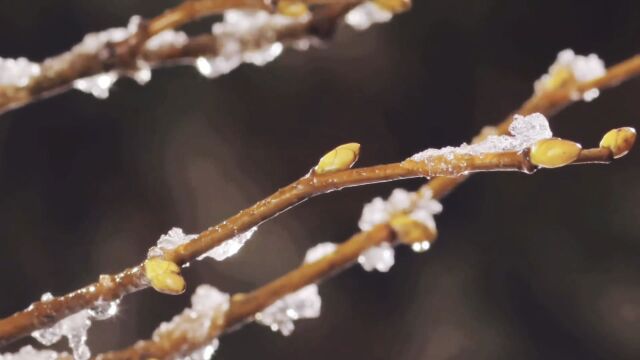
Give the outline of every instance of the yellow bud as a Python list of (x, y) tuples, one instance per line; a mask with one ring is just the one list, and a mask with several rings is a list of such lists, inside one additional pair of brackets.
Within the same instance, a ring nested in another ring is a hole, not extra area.
[(310, 14), (308, 6), (304, 3), (299, 1), (291, 0), (280, 0), (277, 5), (277, 10), (280, 14), (291, 17), (301, 17)]
[(321, 174), (326, 173), (349, 169), (358, 159), (360, 148), (360, 144), (356, 143), (347, 143), (349, 144), (344, 144), (337, 147), (323, 156), (318, 163), (314, 170), (317, 174)]
[(397, 214), (391, 218), (389, 223), (396, 233), (399, 241), (407, 245), (420, 244), (433, 241), (436, 236), (436, 230), (428, 227), (422, 223), (413, 219), (405, 214)]
[(577, 159), (582, 149), (580, 144), (567, 140), (556, 138), (552, 138), (539, 141), (531, 147), (530, 158), (532, 164), (546, 168), (554, 168), (564, 166), (571, 163)]
[(144, 266), (145, 275), (149, 280), (154, 289), (162, 293), (173, 295), (177, 295), (183, 293), (186, 288), (186, 282), (180, 273), (180, 269), (176, 263), (159, 258), (152, 258), (145, 261)]
[(628, 127), (619, 128), (611, 130), (605, 134), (601, 141), (599, 146), (602, 148), (608, 148), (612, 153), (614, 158), (618, 158), (626, 155), (633, 146), (635, 142), (636, 136), (636, 132), (634, 128)]
[(373, 0), (377, 5), (393, 13), (398, 13), (406, 11), (410, 9), (412, 4), (411, 5), (411, 0)]

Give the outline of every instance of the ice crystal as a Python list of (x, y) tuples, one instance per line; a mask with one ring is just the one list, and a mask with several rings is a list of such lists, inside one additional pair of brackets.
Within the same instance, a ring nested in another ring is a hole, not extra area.
[(22, 87), (28, 85), (33, 77), (40, 75), (41, 71), (40, 65), (32, 62), (23, 57), (15, 59), (7, 58), (0, 58), (0, 85), (7, 86), (15, 86)]
[(393, 215), (400, 213), (407, 213), (412, 219), (420, 222), (429, 228), (435, 230), (436, 225), (432, 215), (439, 214), (442, 210), (442, 205), (436, 200), (432, 198), (432, 193), (428, 190), (424, 190), (420, 192), (410, 192), (406, 190), (398, 188), (393, 190), (391, 194), (387, 200), (377, 197), (363, 207), (362, 214), (358, 224), (361, 230), (366, 231), (371, 229), (376, 225), (389, 222)]
[(103, 73), (92, 76), (79, 79), (73, 82), (73, 87), (78, 90), (92, 95), (99, 99), (104, 99), (108, 98), (112, 85), (117, 81), (118, 77), (117, 73), (114, 71)]
[(209, 344), (205, 346), (200, 348), (186, 356), (180, 357), (179, 356), (178, 360), (210, 360), (213, 356), (219, 347), (219, 341), (220, 340), (216, 339)]
[(360, 31), (368, 29), (372, 25), (378, 23), (384, 23), (390, 21), (393, 16), (392, 12), (385, 9), (372, 1), (365, 1), (348, 12), (345, 17), (345, 22), (355, 29)]
[(489, 135), (484, 141), (469, 145), (465, 143), (458, 147), (447, 147), (439, 149), (428, 149), (411, 157), (409, 160), (430, 162), (434, 157), (444, 157), (451, 159), (456, 155), (479, 155), (487, 153), (494, 153), (514, 151), (521, 151), (531, 146), (540, 140), (550, 138), (552, 135), (547, 119), (541, 114), (535, 113), (527, 116), (515, 115), (509, 129), (510, 135)]
[[(80, 43), (73, 48), (71, 52), (91, 54), (95, 54), (104, 48), (106, 44), (111, 43), (118, 42), (126, 39), (137, 31), (141, 20), (140, 16), (132, 16), (127, 27), (110, 28), (99, 32), (91, 33), (87, 34)], [(90, 94), (99, 99), (106, 99), (109, 95), (109, 90), (117, 80), (119, 76), (115, 70), (75, 80), (72, 84), (75, 89)], [(138, 83), (143, 84), (147, 82), (150, 78), (150, 68), (145, 63), (138, 63), (138, 69), (131, 72), (132, 76)]]
[[(102, 301), (97, 302), (92, 309), (80, 311), (61, 320), (50, 327), (34, 331), (31, 335), (42, 344), (48, 346), (52, 345), (60, 340), (63, 336), (67, 338), (75, 360), (85, 360), (90, 358), (91, 354), (90, 350), (86, 344), (87, 334), (93, 320), (105, 320), (115, 315), (117, 311), (119, 300), (110, 302)], [(45, 293), (40, 300), (45, 302), (50, 300), (54, 297), (49, 293)]]
[(210, 57), (201, 57), (196, 60), (195, 65), (198, 71), (205, 77), (214, 78), (228, 73), (244, 63), (249, 63), (259, 66), (263, 66), (272, 61), (281, 54), (284, 48), (283, 44), (277, 41), (277, 33), (279, 29), (300, 22), (306, 21), (307, 17), (293, 18), (260, 10), (244, 10), (234, 9), (225, 11), (222, 21), (213, 25), (212, 32), (216, 36), (218, 47), (216, 56)]
[[(549, 90), (553, 90), (562, 85), (566, 82), (568, 76), (579, 83), (588, 82), (597, 78), (605, 75), (607, 71), (603, 60), (599, 58), (596, 54), (590, 54), (586, 56), (580, 55), (576, 55), (572, 49), (566, 49), (558, 53), (556, 60), (550, 67), (547, 73), (534, 83), (534, 87), (537, 94)], [(593, 89), (597, 91), (587, 91), (583, 96), (584, 101), (591, 101), (599, 95), (598, 89)]]
[(321, 298), (318, 291), (318, 286), (315, 284), (310, 284), (298, 290), (283, 297), (259, 313), (255, 314), (255, 320), (259, 323), (270, 327), (272, 331), (279, 331), (282, 335), (287, 336), (291, 334), (295, 328), (294, 321), (301, 319), (309, 319), (319, 317), (321, 310)]
[(257, 230), (257, 226), (256, 226), (225, 241), (208, 252), (198, 257), (197, 259), (201, 260), (207, 257), (211, 257), (218, 261), (221, 261), (236, 254), (253, 235)]
[[(186, 309), (181, 313), (175, 316), (168, 322), (163, 322), (154, 332), (152, 337), (156, 341), (161, 342), (165, 339), (170, 339), (180, 337), (184, 337), (194, 342), (204, 342), (207, 338), (211, 325), (216, 321), (220, 321), (222, 317), (229, 307), (230, 296), (207, 284), (198, 287), (191, 298), (191, 307)], [(207, 345), (180, 359), (187, 360), (208, 360), (219, 346), (218, 340), (214, 339)]]
[(196, 234), (191, 235), (189, 234), (185, 234), (181, 228), (174, 227), (166, 234), (161, 236), (157, 242), (156, 246), (149, 249), (148, 254), (148, 258), (162, 256), (164, 251), (173, 249), (198, 237)]
[(21, 348), (18, 352), (14, 353), (8, 353), (0, 354), (0, 360), (56, 360), (59, 356), (63, 355), (51, 350), (38, 350), (29, 345), (28, 345)]
[(394, 255), (395, 253), (393, 247), (388, 243), (385, 242), (379, 245), (371, 247), (363, 252), (358, 258), (358, 263), (367, 271), (371, 271), (376, 270), (380, 272), (388, 272), (395, 262)]
[(304, 259), (304, 263), (309, 263), (314, 262), (334, 252), (337, 246), (335, 243), (327, 242), (323, 243), (320, 243), (315, 246), (311, 248), (307, 251)]
[[(221, 261), (236, 254), (252, 236), (257, 230), (257, 226), (245, 231), (225, 241), (208, 252), (201, 255), (196, 259), (201, 260), (210, 257), (218, 261)], [(173, 249), (198, 237), (198, 234), (185, 234), (181, 228), (173, 227), (166, 235), (162, 235), (158, 241), (156, 246), (149, 249), (148, 254), (148, 258), (162, 256), (165, 251)]]
[(148, 39), (145, 44), (145, 49), (151, 51), (156, 51), (164, 48), (177, 47), (181, 47), (185, 45), (188, 41), (188, 35), (181, 31), (177, 31), (170, 29), (161, 32)]
[[(291, 334), (295, 329), (294, 320), (316, 318), (320, 316), (322, 301), (319, 293), (317, 284), (310, 284), (298, 290), (283, 297), (255, 315), (255, 319), (258, 323), (268, 326), (273, 331), (279, 331), (282, 335), (287, 336)], [(309, 263), (314, 262), (326, 256), (335, 251), (337, 245), (333, 243), (328, 242), (321, 243), (309, 249), (306, 254), (304, 259), (304, 263)]]

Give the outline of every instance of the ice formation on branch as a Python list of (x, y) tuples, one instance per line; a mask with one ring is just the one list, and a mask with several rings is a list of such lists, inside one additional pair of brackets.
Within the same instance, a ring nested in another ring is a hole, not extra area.
[(383, 23), (390, 21), (393, 16), (392, 12), (371, 1), (365, 1), (348, 12), (345, 17), (345, 22), (355, 29), (360, 31), (368, 29), (372, 24)]
[(239, 234), (225, 241), (208, 252), (198, 257), (197, 259), (201, 260), (207, 257), (211, 257), (217, 261), (221, 261), (236, 254), (253, 235), (257, 230), (257, 226), (256, 226), (244, 232)]
[[(256, 226), (225, 241), (208, 252), (198, 257), (197, 260), (202, 260), (209, 256), (217, 261), (221, 261), (236, 254), (253, 235), (257, 230), (257, 226)], [(173, 249), (198, 237), (198, 234), (185, 234), (182, 229), (177, 227), (171, 229), (166, 235), (162, 235), (158, 241), (156, 246), (149, 249), (148, 254), (148, 258), (162, 256), (164, 251)]]
[[(578, 83), (585, 83), (605, 75), (607, 71), (605, 65), (604, 61), (595, 54), (590, 54), (586, 56), (580, 55), (576, 55), (572, 49), (566, 49), (558, 53), (556, 60), (550, 67), (547, 73), (535, 82), (534, 87), (537, 94), (541, 93), (545, 91), (554, 90), (574, 81)], [(599, 94), (599, 90), (594, 88), (585, 92), (581, 97), (587, 102), (597, 98)]]
[[(432, 194), (430, 190), (424, 190), (417, 192), (410, 192), (400, 188), (393, 190), (387, 201), (378, 196), (363, 207), (362, 214), (358, 224), (361, 230), (366, 231), (371, 229), (376, 225), (389, 222), (395, 214), (406, 214), (412, 219), (421, 223), (436, 232), (436, 224), (433, 216), (442, 212), (442, 205), (436, 200), (432, 198)], [(387, 243), (369, 248), (359, 256), (358, 261), (366, 271), (371, 271), (376, 270), (382, 272), (387, 272), (394, 264), (394, 248)], [(426, 251), (431, 244), (427, 241), (412, 244), (412, 249), (417, 252)]]
[(12, 86), (23, 87), (29, 84), (32, 77), (40, 75), (41, 69), (39, 64), (31, 62), (27, 59), (22, 57), (16, 59), (4, 58), (0, 58), (0, 85), (5, 86)]
[(469, 145), (465, 143), (458, 147), (447, 147), (439, 149), (428, 149), (412, 156), (409, 160), (429, 162), (436, 157), (443, 157), (450, 159), (457, 155), (480, 155), (488, 153), (493, 153), (517, 151), (521, 151), (532, 146), (538, 141), (553, 137), (547, 119), (541, 114), (535, 113), (527, 116), (515, 115), (511, 124), (508, 129), (511, 135), (489, 135), (484, 141)]
[[(90, 358), (91, 354), (90, 350), (86, 344), (87, 334), (93, 320), (105, 320), (115, 315), (118, 309), (119, 299), (111, 302), (101, 301), (97, 303), (93, 308), (80, 311), (61, 320), (50, 327), (34, 331), (31, 335), (42, 344), (46, 346), (52, 345), (60, 340), (63, 336), (67, 338), (75, 360), (86, 360)], [(46, 293), (41, 297), (41, 301), (45, 302), (50, 300), (54, 297), (50, 293)]]
[(244, 63), (249, 63), (259, 66), (263, 66), (272, 61), (281, 54), (284, 48), (283, 44), (277, 41), (278, 31), (283, 28), (299, 22), (308, 21), (308, 16), (294, 18), (278, 14), (274, 14), (261, 10), (247, 10), (233, 9), (225, 11), (223, 21), (213, 24), (212, 33), (216, 35), (218, 55), (211, 57), (201, 57), (196, 60), (195, 66), (202, 75), (209, 78), (214, 78), (228, 73)]
[[(87, 34), (79, 44), (75, 46), (72, 50), (74, 52), (90, 54), (94, 54), (103, 49), (106, 44), (118, 42), (126, 39), (130, 36), (137, 32), (141, 19), (139, 16), (133, 16), (130, 20), (128, 26), (108, 29), (103, 31)], [(83, 92), (88, 93), (99, 99), (106, 99), (109, 95), (110, 89), (120, 76), (116, 70), (107, 72), (75, 80), (73, 83), (74, 88)], [(136, 62), (137, 68), (131, 71), (129, 75), (140, 84), (142, 85), (149, 81), (151, 77), (151, 73), (149, 65), (142, 61)]]
[(148, 39), (145, 44), (144, 48), (150, 51), (155, 51), (167, 48), (180, 47), (185, 45), (189, 41), (188, 36), (185, 32), (169, 29), (161, 32)]
[(371, 271), (376, 270), (380, 272), (388, 272), (395, 262), (395, 252), (392, 246), (389, 243), (385, 242), (379, 245), (371, 247), (362, 253), (358, 258), (358, 263), (367, 271)]
[[(224, 313), (228, 310), (230, 297), (229, 294), (220, 291), (214, 287), (206, 284), (198, 287), (191, 298), (191, 307), (186, 309), (181, 313), (175, 316), (168, 322), (163, 322), (154, 332), (152, 337), (154, 341), (162, 343), (164, 339), (184, 337), (195, 343), (201, 343), (207, 341), (212, 327), (223, 321)], [(209, 360), (219, 346), (219, 342), (217, 338), (192, 353), (179, 358), (182, 360)]]
[[(287, 336), (291, 334), (295, 328), (294, 320), (316, 318), (320, 316), (322, 300), (319, 294), (317, 284), (311, 284), (285, 296), (255, 315), (255, 320), (259, 323), (270, 327), (272, 331), (279, 331), (282, 335)], [(304, 263), (309, 263), (314, 262), (335, 251), (337, 244), (326, 242), (328, 243), (321, 243), (309, 249), (305, 256)]]
[(59, 356), (64, 355), (51, 350), (38, 350), (29, 345), (28, 345), (21, 348), (18, 352), (14, 353), (10, 353), (0, 354), (0, 360), (56, 360)]

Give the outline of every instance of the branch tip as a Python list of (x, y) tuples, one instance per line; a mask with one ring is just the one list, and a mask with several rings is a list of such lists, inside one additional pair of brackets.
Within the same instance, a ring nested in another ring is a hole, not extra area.
[(625, 156), (631, 149), (635, 143), (636, 135), (636, 130), (631, 127), (621, 127), (623, 128), (612, 129), (604, 135), (599, 145), (600, 147), (609, 149), (615, 159)]

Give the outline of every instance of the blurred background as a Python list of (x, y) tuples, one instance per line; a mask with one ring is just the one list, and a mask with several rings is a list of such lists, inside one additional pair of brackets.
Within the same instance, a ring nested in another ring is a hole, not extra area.
[[(159, 236), (175, 226), (197, 233), (260, 199), (307, 172), (322, 154), (339, 144), (354, 141), (362, 143), (360, 166), (397, 161), (428, 147), (456, 145), (471, 138), (483, 125), (497, 123), (531, 94), (533, 81), (546, 71), (558, 51), (570, 47), (582, 54), (596, 52), (610, 65), (636, 54), (640, 40), (640, 1), (539, 0), (417, 0), (412, 11), (360, 34), (342, 27), (329, 47), (302, 52), (289, 51), (265, 68), (246, 65), (224, 77), (208, 81), (190, 67), (159, 70), (144, 88), (127, 79), (119, 81), (106, 101), (73, 91), (0, 116), (0, 317), (22, 309), (46, 291), (62, 294), (140, 261)], [(397, 251), (396, 264), (388, 274), (366, 273), (356, 266), (322, 285), (323, 313), (320, 319), (297, 322), (295, 334), (286, 338), (254, 323), (223, 337), (216, 359), (619, 359), (640, 359), (640, 185), (639, 149), (613, 165), (572, 167), (528, 175), (510, 173), (478, 174), (443, 201), (445, 210), (437, 219), (441, 237), (428, 253), (417, 255), (404, 248)], [(124, 299), (118, 317), (93, 324), (89, 341), (94, 353), (125, 346), (150, 335), (154, 327), (188, 305), (191, 292), (200, 283), (210, 283), (228, 292), (252, 290), (298, 265), (306, 249), (321, 241), (341, 242), (355, 232), (363, 203), (396, 187), (418, 188), (422, 179), (350, 189), (315, 198), (265, 224), (238, 256), (219, 264), (211, 260), (195, 263), (185, 272), (190, 288), (184, 296), (170, 297), (147, 290)], [(39, 59), (66, 50), (88, 32), (126, 24), (131, 15), (153, 16), (178, 1), (111, 0), (21, 1), (0, 0), (0, 56)], [(640, 125), (639, 81), (632, 81), (604, 93), (594, 103), (577, 103), (552, 119), (554, 133), (592, 147), (609, 128)], [(189, 31), (207, 31), (212, 19), (190, 26)], [(25, 341), (2, 350), (16, 350)]]

